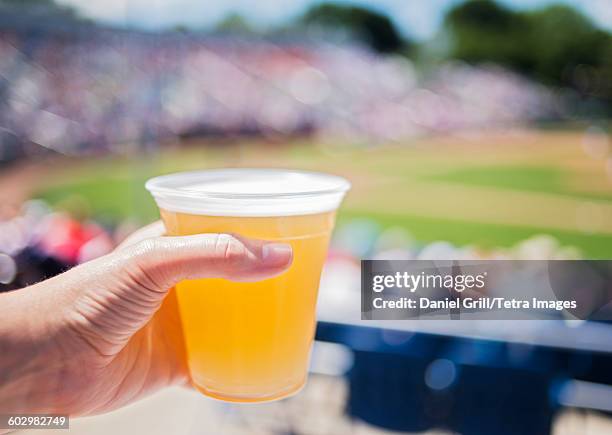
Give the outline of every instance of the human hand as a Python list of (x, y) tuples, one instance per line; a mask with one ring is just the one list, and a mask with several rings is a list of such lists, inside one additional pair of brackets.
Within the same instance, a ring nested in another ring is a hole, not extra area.
[(286, 270), (292, 262), (291, 245), (254, 240), (223, 234), (206, 234), (176, 237), (163, 237), (164, 225), (158, 222), (133, 234), (113, 253), (81, 265), (55, 277), (20, 290), (0, 295), (0, 413), (63, 413), (75, 416), (101, 413), (123, 406), (164, 386), (189, 383), (175, 296), (171, 288), (181, 279), (222, 278), (238, 281), (255, 281), (275, 276)]

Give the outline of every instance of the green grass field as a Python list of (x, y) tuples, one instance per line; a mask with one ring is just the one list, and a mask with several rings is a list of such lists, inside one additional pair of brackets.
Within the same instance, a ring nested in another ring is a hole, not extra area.
[(447, 240), (458, 245), (473, 245), (485, 248), (505, 247), (536, 234), (551, 234), (562, 243), (578, 247), (589, 258), (612, 258), (612, 184), (606, 172), (605, 161), (591, 158), (583, 152), (580, 132), (541, 131), (468, 137), (432, 138), (385, 146), (372, 147), (298, 141), (287, 145), (255, 143), (211, 147), (204, 143), (192, 143), (180, 148), (167, 148), (147, 158), (102, 159), (66, 163), (53, 168), (38, 189), (36, 194), (61, 207), (76, 208), (108, 221), (115, 221), (129, 217), (143, 223), (157, 218), (156, 207), (143, 187), (144, 181), (152, 175), (201, 168), (241, 166), (298, 168), (336, 173), (348, 177), (354, 186), (339, 216), (340, 222), (363, 217), (374, 219), (381, 227), (403, 227), (419, 241)]

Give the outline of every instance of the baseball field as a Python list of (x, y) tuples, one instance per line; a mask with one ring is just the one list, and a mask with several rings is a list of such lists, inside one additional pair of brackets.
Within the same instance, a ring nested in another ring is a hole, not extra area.
[(582, 130), (564, 131), (526, 130), (501, 133), (472, 134), (416, 139), (398, 143), (374, 145), (362, 142), (303, 139), (279, 142), (244, 141), (239, 143), (213, 144), (201, 141), (164, 145), (155, 150), (138, 151), (119, 157), (60, 160), (49, 164), (32, 187), (32, 195), (44, 198), (56, 206), (79, 210), (107, 222), (130, 218), (143, 223), (157, 218), (156, 208), (143, 186), (145, 180), (154, 175), (177, 171), (217, 167), (273, 167), (296, 168), (336, 173), (352, 180), (353, 188), (339, 216), (341, 222), (357, 218), (368, 218), (382, 227), (402, 227), (421, 242), (445, 240), (460, 246), (469, 245), (484, 248), (505, 247), (536, 234), (553, 235), (561, 244), (576, 246), (587, 258), (612, 258), (612, 167), (606, 146), (609, 142), (605, 135), (594, 140)]

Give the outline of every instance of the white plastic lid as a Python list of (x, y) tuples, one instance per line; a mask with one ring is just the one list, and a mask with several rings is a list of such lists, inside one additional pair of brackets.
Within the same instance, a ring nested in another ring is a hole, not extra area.
[(237, 169), (219, 169), (177, 173), (152, 178), (146, 182), (145, 187), (150, 191), (159, 207), (165, 210), (190, 214), (217, 216), (279, 216), (312, 214), (321, 213), (337, 209), (346, 193), (350, 188), (350, 184), (346, 179), (336, 176), (313, 172), (278, 169)]

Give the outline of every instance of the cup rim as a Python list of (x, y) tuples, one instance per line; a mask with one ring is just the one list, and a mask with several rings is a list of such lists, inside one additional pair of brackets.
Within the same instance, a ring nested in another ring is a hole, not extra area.
[[(169, 196), (196, 199), (212, 198), (223, 199), (247, 199), (251, 200), (264, 199), (284, 199), (306, 197), (314, 197), (335, 194), (345, 194), (351, 187), (351, 183), (345, 178), (335, 175), (314, 171), (274, 168), (215, 168), (171, 173), (154, 177), (145, 182), (145, 188), (154, 196)], [(288, 192), (244, 193), (226, 192), (201, 189), (196, 190), (183, 187), (169, 186), (163, 186), (172, 180), (177, 183), (181, 178), (186, 185), (188, 181), (211, 179), (215, 175), (233, 175), (246, 177), (250, 174), (262, 175), (266, 173), (275, 173), (279, 175), (293, 174), (327, 180), (330, 184), (329, 188), (310, 190), (296, 190)]]

